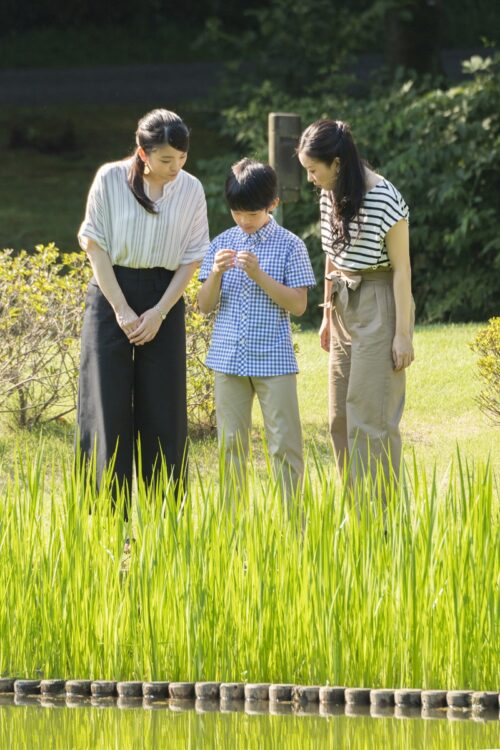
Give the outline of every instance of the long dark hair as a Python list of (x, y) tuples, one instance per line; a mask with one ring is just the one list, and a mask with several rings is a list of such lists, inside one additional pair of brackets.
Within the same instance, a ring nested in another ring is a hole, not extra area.
[(271, 205), (278, 195), (277, 174), (271, 166), (247, 158), (243, 158), (232, 166), (225, 183), (225, 196), (230, 209), (234, 211), (258, 211), (266, 209)]
[[(136, 135), (136, 145), (143, 148), (145, 152), (149, 153), (159, 146), (168, 145), (182, 152), (187, 152), (189, 147), (189, 130), (180, 117), (173, 112), (163, 109), (155, 109), (145, 115), (139, 120)], [(157, 213), (154, 203), (145, 194), (143, 181), (144, 171), (144, 163), (136, 150), (133, 162), (128, 174), (128, 184), (137, 201), (150, 213)]]
[(330, 166), (337, 157), (339, 161), (339, 168), (333, 189), (330, 193), (333, 205), (331, 221), (333, 240), (332, 246), (339, 252), (351, 242), (349, 223), (357, 219), (365, 191), (364, 163), (360, 157), (349, 127), (347, 123), (328, 119), (322, 119), (313, 123), (302, 133), (297, 151), (304, 154), (310, 158)]

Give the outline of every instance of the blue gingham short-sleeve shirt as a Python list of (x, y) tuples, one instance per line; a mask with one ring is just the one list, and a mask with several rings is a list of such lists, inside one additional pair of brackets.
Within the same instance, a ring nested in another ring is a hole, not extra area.
[[(211, 369), (228, 374), (259, 377), (283, 375), (298, 372), (298, 367), (293, 348), (289, 313), (275, 303), (242, 269), (235, 267), (224, 273), (222, 277), (220, 299), (206, 364)], [(262, 228), (250, 236), (236, 226), (217, 236), (210, 245), (199, 273), (199, 281), (204, 281), (210, 274), (216, 252), (223, 248), (253, 252), (258, 258), (261, 269), (278, 282), (293, 288), (314, 286), (316, 282), (306, 247), (300, 239), (279, 225), (271, 216), (270, 221)]]

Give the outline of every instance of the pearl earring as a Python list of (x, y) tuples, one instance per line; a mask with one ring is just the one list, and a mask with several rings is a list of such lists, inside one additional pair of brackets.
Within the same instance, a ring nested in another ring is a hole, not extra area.
[(151, 171), (149, 166), (147, 162), (144, 162), (144, 175), (148, 175), (150, 172)]

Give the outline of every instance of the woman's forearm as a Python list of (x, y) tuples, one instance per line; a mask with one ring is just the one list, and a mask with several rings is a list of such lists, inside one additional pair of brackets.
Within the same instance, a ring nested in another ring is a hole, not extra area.
[(412, 305), (411, 284), (411, 270), (409, 264), (402, 268), (394, 269), (393, 276), (393, 285), (396, 315), (396, 326), (395, 331), (396, 335), (410, 336), (411, 332), (411, 309)]
[(94, 240), (88, 239), (86, 249), (94, 276), (101, 291), (117, 314), (128, 305), (123, 293), (119, 285), (114, 272), (110, 257)]
[(180, 266), (175, 272), (170, 283), (161, 299), (155, 307), (163, 314), (167, 314), (181, 297), (189, 283), (196, 270), (199, 265), (198, 261)]
[(329, 317), (329, 310), (331, 301), (332, 281), (326, 277), (334, 270), (333, 263), (328, 255), (326, 255), (325, 262), (324, 294), (323, 307), (324, 316)]

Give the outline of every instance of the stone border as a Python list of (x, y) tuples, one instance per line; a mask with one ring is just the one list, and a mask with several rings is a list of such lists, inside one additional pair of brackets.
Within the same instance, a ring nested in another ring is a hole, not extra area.
[(228, 712), (243, 711), (248, 714), (259, 713), (332, 716), (336, 715), (432, 719), (433, 718), (492, 720), (500, 720), (500, 693), (496, 691), (393, 689), (348, 688), (337, 686), (315, 686), (272, 683), (174, 682), (159, 681), (153, 682), (132, 681), (43, 679), (27, 680), (0, 677), (0, 704), (28, 705), (35, 704), (47, 706), (60, 705), (65, 701), (68, 706), (89, 704), (97, 706), (107, 705), (120, 707), (169, 708), (174, 711), (195, 710), (200, 713), (216, 711)]

